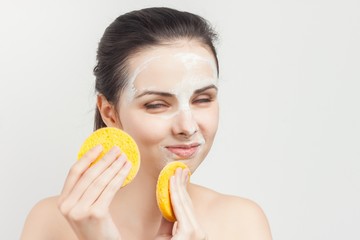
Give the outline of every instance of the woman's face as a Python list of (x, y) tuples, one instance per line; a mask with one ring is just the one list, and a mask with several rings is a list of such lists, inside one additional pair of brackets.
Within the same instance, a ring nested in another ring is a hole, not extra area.
[(173, 161), (181, 161), (188, 165), (192, 172), (197, 168), (210, 150), (218, 125), (217, 72), (214, 57), (210, 51), (198, 42), (185, 40), (176, 43), (144, 49), (129, 60), (129, 75), (128, 84), (121, 96), (117, 109), (121, 127), (133, 137), (139, 146), (143, 167), (159, 170), (167, 163)]

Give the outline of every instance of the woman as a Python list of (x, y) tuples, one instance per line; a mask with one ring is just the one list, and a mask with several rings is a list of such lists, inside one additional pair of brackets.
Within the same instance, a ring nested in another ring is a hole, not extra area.
[[(60, 196), (46, 199), (38, 203), (29, 214), (23, 230), (22, 239), (87, 239), (185, 239), (239, 239), (264, 240), (271, 239), (268, 223), (261, 209), (251, 201), (233, 196), (224, 195), (194, 184), (187, 184), (188, 171), (194, 172), (209, 152), (218, 126), (218, 108), (217, 91), (219, 68), (217, 56), (213, 43), (216, 38), (216, 34), (204, 19), (196, 15), (167, 8), (149, 8), (124, 14), (115, 20), (106, 30), (99, 44), (97, 59), (98, 63), (94, 70), (98, 95), (95, 122), (95, 129), (107, 126), (121, 128), (130, 134), (138, 144), (141, 155), (141, 167), (135, 179), (127, 186), (119, 190), (130, 169), (131, 165), (119, 148), (113, 148), (100, 162), (89, 168), (90, 163), (101, 153), (101, 147), (95, 147), (72, 166)], [(189, 170), (178, 169), (171, 180), (171, 190), (172, 204), (177, 220), (176, 224), (165, 221), (158, 209), (155, 194), (156, 181), (160, 171), (170, 161), (182, 161), (188, 166)]]

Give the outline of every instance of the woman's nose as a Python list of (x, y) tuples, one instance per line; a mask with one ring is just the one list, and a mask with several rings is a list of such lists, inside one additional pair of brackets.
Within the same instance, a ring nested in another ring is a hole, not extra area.
[(194, 118), (192, 111), (188, 109), (184, 110), (181, 110), (174, 119), (173, 128), (173, 132), (176, 136), (187, 139), (193, 136), (198, 130), (198, 126), (196, 121)]

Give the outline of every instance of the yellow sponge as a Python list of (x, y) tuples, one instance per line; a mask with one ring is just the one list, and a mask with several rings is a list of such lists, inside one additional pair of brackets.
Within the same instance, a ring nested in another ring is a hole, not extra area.
[(181, 168), (184, 169), (189, 168), (183, 163), (178, 161), (174, 161), (167, 164), (161, 171), (158, 178), (157, 182), (156, 193), (157, 203), (160, 210), (165, 219), (166, 219), (171, 222), (175, 222), (176, 218), (172, 208), (170, 194), (170, 181), (169, 183), (170, 177), (174, 175), (177, 168)]
[(122, 186), (123, 187), (132, 181), (136, 175), (139, 169), (140, 165), (140, 153), (138, 147), (136, 143), (130, 135), (123, 131), (117, 128), (111, 127), (105, 127), (99, 129), (95, 131), (85, 140), (78, 153), (78, 159), (80, 159), (84, 154), (97, 145), (101, 144), (103, 147), (103, 151), (98, 157), (92, 164), (93, 164), (100, 160), (112, 147), (117, 146), (126, 154), (128, 160), (132, 163), (132, 167), (129, 173)]

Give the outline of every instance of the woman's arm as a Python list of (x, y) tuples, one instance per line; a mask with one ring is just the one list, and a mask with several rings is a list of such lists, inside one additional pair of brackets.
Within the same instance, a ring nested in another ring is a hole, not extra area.
[[(60, 196), (55, 200), (48, 200), (42, 201), (35, 206), (30, 213), (26, 221), (21, 240), (63, 239), (70, 239), (66, 236), (74, 236), (74, 239), (88, 240), (95, 239), (121, 239), (120, 234), (112, 219), (109, 210), (109, 206), (116, 192), (123, 183), (131, 168), (131, 163), (127, 161), (126, 156), (120, 152), (119, 148), (115, 147), (110, 151), (98, 162), (91, 167), (91, 163), (95, 160), (102, 150), (99, 146), (92, 149), (73, 165), (65, 182), (63, 190)], [(59, 235), (64, 235), (67, 237), (59, 237)]]

